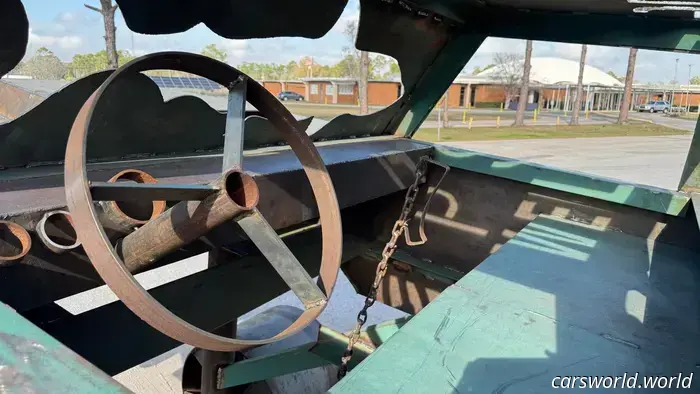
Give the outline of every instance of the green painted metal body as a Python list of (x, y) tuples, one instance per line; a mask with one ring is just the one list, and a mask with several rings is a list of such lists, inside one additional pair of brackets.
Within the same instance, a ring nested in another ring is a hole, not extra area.
[[(692, 352), (699, 346), (697, 295), (700, 256), (686, 250), (567, 221), (539, 217), (465, 278), (397, 251), (396, 258), (453, 285), (407, 324), (405, 319), (368, 328), (365, 336), (375, 345), (384, 344), (335, 387), (332, 392), (526, 392), (544, 392), (554, 375), (572, 372), (610, 375), (635, 370), (658, 374), (694, 371), (697, 362)], [(465, 6), (460, 1), (442, 1), (436, 8), (465, 22), (443, 42), (436, 42), (436, 56), (401, 65), (411, 80), (404, 79), (406, 94), (394, 107), (402, 109), (388, 121), (376, 122), (369, 116), (344, 128), (353, 131), (381, 127), (402, 136), (412, 136), (486, 37), (494, 36), (696, 52), (700, 50), (700, 28), (697, 21), (618, 15), (586, 15)], [(0, 302), (0, 386), (40, 392), (125, 392), (124, 388)], [(435, 159), (454, 167), (675, 216), (685, 214), (691, 197), (687, 195), (467, 151), (435, 146)], [(222, 370), (223, 386), (228, 387), (338, 362), (347, 340), (344, 335), (322, 328), (316, 341), (270, 355), (233, 364)], [(76, 321), (102, 321), (102, 338), (125, 338), (133, 344), (147, 340), (154, 351), (172, 348), (173, 342), (146, 328), (118, 303), (69, 319)], [(142, 360), (131, 354), (121, 364), (115, 354), (99, 355), (102, 348), (80, 336), (69, 323), (51, 322), (46, 325), (65, 341), (91, 345), (82, 351), (117, 371)], [(695, 133), (680, 185), (684, 191), (700, 190), (700, 136)], [(399, 58), (404, 59), (414, 48), (396, 45), (397, 36), (370, 34), (356, 46), (371, 51), (379, 47), (402, 47)], [(206, 283), (212, 299), (228, 299), (224, 284), (215, 289), (214, 271), (178, 283), (193, 288)], [(180, 302), (174, 285), (153, 292), (187, 310), (180, 313), (196, 315), (197, 305)], [(372, 352), (370, 347), (360, 344), (350, 367), (354, 367)], [(268, 292), (246, 302), (259, 303), (278, 293), (277, 285), (268, 285)], [(112, 324), (116, 312), (134, 330), (126, 331)], [(217, 319), (201, 317), (208, 329), (220, 323)], [(221, 268), (233, 272), (237, 267)]]
[(219, 374), (220, 388), (225, 388), (238, 386), (254, 382), (266, 380), (275, 377), (324, 366), (330, 364), (330, 362), (310, 351), (314, 344), (307, 344), (302, 346), (297, 347), (272, 355), (244, 360), (221, 369)]
[(690, 199), (688, 195), (663, 189), (623, 182), (573, 171), (563, 171), (542, 165), (460, 149), (436, 145), (435, 152), (436, 159), (450, 166), (489, 175), (495, 176), (562, 191), (644, 209), (675, 216), (684, 214), (686, 210)]
[(405, 324), (409, 322), (412, 316), (408, 316), (402, 318), (391, 320), (372, 326), (368, 326), (361, 336), (365, 339), (365, 341), (372, 344), (376, 347), (378, 347), (387, 341), (392, 336), (402, 328)]
[(130, 392), (103, 372), (98, 369), (8, 307), (0, 302), (0, 392), (5, 393), (127, 393)]
[(679, 190), (689, 192), (700, 193), (700, 133), (698, 133), (698, 124), (696, 124), (696, 128), (690, 146), (687, 159), (683, 169), (679, 186)]
[[(325, 327), (321, 326), (316, 340), (269, 354), (264, 356), (247, 359), (222, 368), (219, 373), (220, 381), (220, 388), (233, 387), (328, 365), (339, 364), (342, 353), (346, 349), (348, 342), (348, 336)], [(354, 347), (353, 357), (349, 364), (350, 369), (355, 367), (374, 351), (375, 347), (380, 345), (398, 331), (408, 319), (399, 319), (368, 327), (364, 334), (367, 342), (360, 341)]]
[(638, 373), (645, 376), (697, 374), (697, 349), (700, 344), (700, 329), (696, 326), (700, 315), (700, 302), (694, 295), (700, 291), (700, 255), (688, 250), (616, 232), (552, 217), (540, 216), (473, 271), (447, 289), (333, 388), (330, 393), (447, 393), (462, 392), (485, 393), (542, 393), (552, 391), (552, 378), (567, 375), (618, 375)]
[[(427, 277), (435, 279), (448, 284), (452, 284), (459, 280), (465, 274), (452, 268), (439, 265), (432, 262), (426, 261), (413, 256), (405, 250), (397, 248), (392, 256), (392, 260), (398, 261), (409, 265)], [(383, 249), (384, 245), (376, 244), (371, 247), (365, 255), (377, 261), (381, 259)]]
[(699, 227), (700, 227), (700, 194), (696, 193), (692, 193), (691, 195), (691, 199), (695, 217)]
[(483, 34), (459, 34), (446, 43), (429, 68), (425, 70), (412, 90), (407, 91), (408, 110), (398, 126), (396, 133), (400, 135), (412, 136), (432, 110), (453, 81), (455, 76), (460, 72), (466, 63), (487, 37)]

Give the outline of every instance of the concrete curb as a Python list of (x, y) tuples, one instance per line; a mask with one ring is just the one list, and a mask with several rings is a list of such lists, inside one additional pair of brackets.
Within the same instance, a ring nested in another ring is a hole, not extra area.
[[(651, 124), (657, 124), (657, 123), (652, 120), (640, 118), (632, 117), (628, 116), (628, 120), (632, 120)], [(595, 112), (591, 112), (591, 114), (595, 114), (606, 117), (611, 118), (616, 118), (619, 116), (614, 115), (611, 113)], [(662, 124), (658, 124), (660, 125), (665, 126)]]

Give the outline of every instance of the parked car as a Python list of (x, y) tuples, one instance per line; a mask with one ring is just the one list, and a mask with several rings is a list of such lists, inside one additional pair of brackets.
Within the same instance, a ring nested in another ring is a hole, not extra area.
[(289, 91), (283, 91), (278, 94), (278, 99), (282, 101), (292, 100), (295, 101), (304, 101), (304, 96), (301, 95), (295, 92)]
[(670, 102), (665, 101), (652, 101), (648, 103), (640, 105), (638, 109), (639, 112), (649, 112), (651, 113), (656, 112), (660, 112), (667, 113), (671, 108)]

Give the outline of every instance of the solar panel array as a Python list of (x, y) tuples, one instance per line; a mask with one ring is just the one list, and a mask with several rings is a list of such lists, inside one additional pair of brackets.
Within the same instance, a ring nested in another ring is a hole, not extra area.
[(222, 86), (208, 79), (200, 77), (179, 77), (157, 76), (148, 76), (161, 88), (183, 88), (207, 90), (215, 90), (222, 89)]

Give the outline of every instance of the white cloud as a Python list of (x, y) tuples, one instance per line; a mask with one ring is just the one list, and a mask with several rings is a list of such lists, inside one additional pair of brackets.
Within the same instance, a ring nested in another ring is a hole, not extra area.
[(79, 47), (83, 44), (83, 40), (80, 36), (74, 35), (40, 35), (33, 32), (30, 27), (29, 34), (29, 44), (38, 47), (50, 47), (49, 49), (55, 48), (64, 49), (75, 49)]
[(78, 19), (77, 15), (74, 13), (66, 11), (67, 12), (62, 12), (56, 16), (55, 21), (58, 23), (73, 23), (77, 21)]
[(227, 61), (232, 64), (236, 64), (245, 57), (248, 51), (248, 42), (244, 40), (222, 40), (220, 45), (226, 52), (228, 56)]

